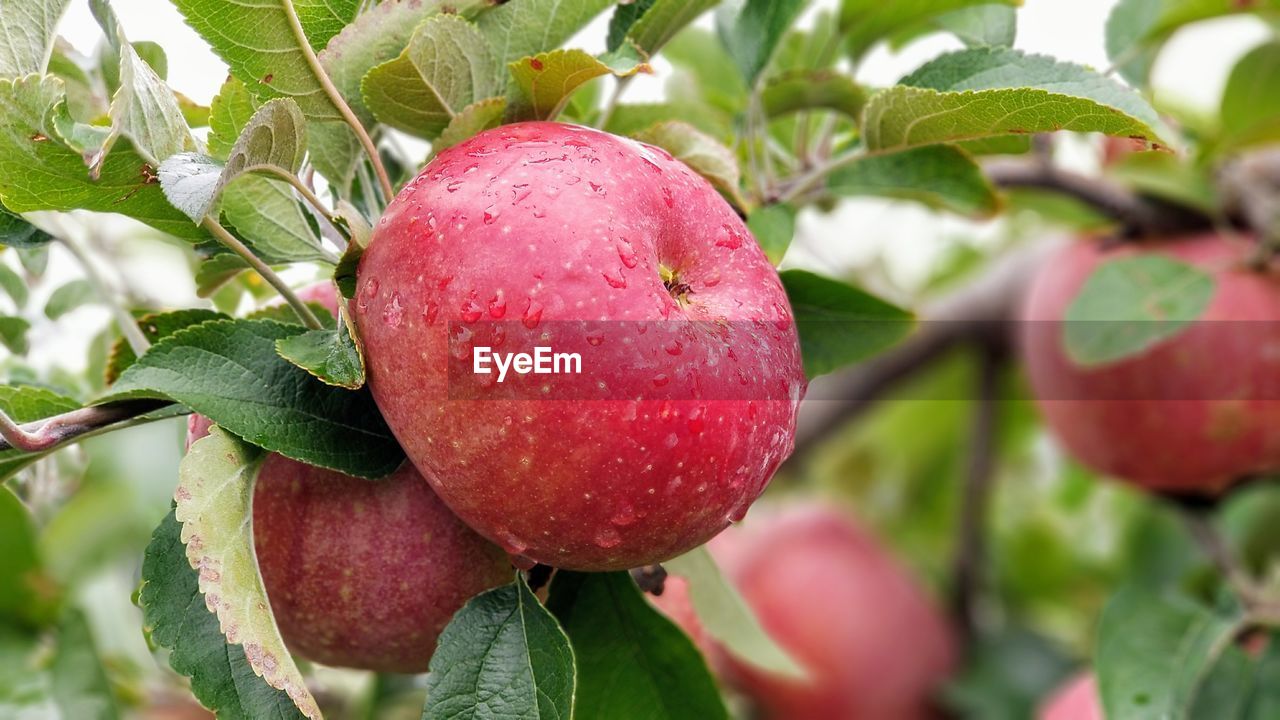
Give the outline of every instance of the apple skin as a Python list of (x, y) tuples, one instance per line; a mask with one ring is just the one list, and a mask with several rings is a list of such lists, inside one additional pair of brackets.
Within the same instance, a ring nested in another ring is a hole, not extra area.
[[(1106, 249), (1093, 239), (1071, 244), (1043, 267), (1033, 282), (1023, 312), (1022, 347), (1031, 385), (1047, 424), (1069, 452), (1090, 468), (1151, 490), (1184, 495), (1214, 495), (1246, 475), (1280, 468), (1280, 404), (1275, 393), (1280, 363), (1280, 274), (1249, 270), (1245, 265), (1257, 245), (1247, 240), (1230, 240), (1211, 233)], [(1199, 322), (1139, 355), (1095, 368), (1076, 367), (1063, 350), (1061, 320), (1090, 273), (1104, 260), (1157, 252), (1206, 271), (1216, 280), (1215, 294)]]
[(766, 630), (810, 674), (807, 682), (777, 677), (734, 658), (705, 635), (678, 577), (674, 593), (655, 598), (655, 604), (693, 638), (719, 676), (754, 701), (764, 719), (779, 720), (913, 720), (935, 717), (931, 699), (956, 665), (957, 643), (950, 625), (908, 571), (871, 536), (843, 513), (829, 506), (804, 504), (752, 515), (743, 525), (731, 528), (710, 543), (710, 551)]
[[(353, 314), (366, 350), (369, 384), (384, 417), (411, 459), (449, 506), (472, 527), (523, 560), (587, 572), (622, 569), (667, 560), (705, 542), (746, 511), (793, 448), (797, 407), (806, 387), (795, 324), (778, 275), (734, 211), (705, 180), (662, 150), (587, 128), (543, 122), (501, 126), (442, 152), (391, 203), (360, 263)], [(580, 352), (582, 375), (536, 376), (546, 393), (507, 394), (506, 386), (468, 386), (472, 346), (529, 347), (512, 341), (523, 332), (557, 351)]]
[[(440, 633), (458, 609), (476, 594), (510, 581), (513, 572), (504, 552), (474, 533), (447, 509), (412, 465), (407, 463), (386, 479), (370, 481), (300, 463), (273, 453), (264, 460), (254, 489), (253, 514), (255, 551), (271, 608), (287, 646), (302, 657), (327, 665), (397, 673), (425, 672)], [(189, 443), (208, 434), (209, 420), (192, 414), (188, 427)]]
[(1095, 676), (1091, 673), (1082, 673), (1069, 681), (1049, 697), (1039, 710), (1038, 720), (1106, 720), (1102, 708)]

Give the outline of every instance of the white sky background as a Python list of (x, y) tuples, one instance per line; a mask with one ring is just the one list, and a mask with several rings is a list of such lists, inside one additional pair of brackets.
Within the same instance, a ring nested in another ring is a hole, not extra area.
[[(1000, 222), (978, 224), (929, 212), (911, 203), (866, 199), (847, 201), (831, 216), (806, 213), (786, 264), (841, 275), (882, 259), (890, 284), (876, 290), (898, 295), (927, 276), (939, 253), (958, 238), (982, 240), (999, 236)], [(1242, 55), (1265, 38), (1268, 31), (1252, 18), (1234, 18), (1198, 24), (1174, 37), (1154, 71), (1155, 91), (1198, 108), (1212, 109), (1218, 102), (1229, 68)], [(115, 0), (113, 4), (131, 41), (152, 40), (162, 44), (169, 56), (169, 82), (175, 89), (206, 105), (226, 77), (226, 69), (169, 3), (161, 0)], [(1114, 0), (1027, 0), (1019, 13), (1017, 47), (1102, 69), (1108, 66), (1104, 45), (1104, 24)], [(38, 368), (56, 364), (76, 373), (83, 368), (86, 343), (110, 320), (105, 310), (84, 307), (33, 333), (30, 362)], [(149, 241), (130, 260), (123, 282), (146, 284), (149, 296), (176, 307), (199, 304), (179, 252)], [(950, 36), (935, 35), (915, 42), (896, 54), (881, 48), (871, 53), (860, 70), (859, 79), (871, 85), (889, 85), (935, 55), (961, 46)], [(89, 12), (87, 0), (74, 0), (60, 28), (61, 34), (83, 53), (92, 53), (101, 39), (101, 31)], [(626, 101), (659, 100), (668, 65), (658, 62), (655, 75), (633, 83)], [(591, 51), (602, 50), (607, 13), (572, 44)], [(1084, 143), (1067, 141), (1064, 160), (1087, 171), (1095, 159)], [(52, 287), (79, 274), (66, 257), (55, 253), (51, 263)], [(33, 298), (31, 312), (39, 314), (45, 292)], [(816, 7), (835, 7), (838, 0), (818, 0)], [(120, 277), (120, 269), (104, 268), (105, 272)]]

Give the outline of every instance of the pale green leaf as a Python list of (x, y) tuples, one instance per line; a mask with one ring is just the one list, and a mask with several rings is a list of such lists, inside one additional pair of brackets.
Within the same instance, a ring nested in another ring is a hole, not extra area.
[(781, 117), (794, 112), (819, 109), (827, 109), (842, 113), (856, 121), (860, 119), (867, 97), (865, 90), (846, 74), (834, 71), (816, 70), (791, 72), (769, 79), (762, 92), (762, 101), (767, 115), (772, 118)]
[(468, 106), (455, 116), (432, 145), (433, 150), (437, 152), (462, 142), (479, 133), (500, 125), (505, 114), (507, 101), (500, 96), (479, 101)]
[(1164, 144), (1157, 131), (1160, 121), (1149, 104), (1133, 91), (1104, 76), (1083, 67), (1005, 48), (975, 48), (947, 54), (925, 65), (896, 86), (873, 95), (864, 112), (863, 130), (867, 146), (873, 150), (888, 150), (993, 136), (1068, 130), (1140, 138)]
[(21, 310), (25, 306), (29, 296), (29, 291), (23, 278), (5, 263), (0, 262), (0, 287), (12, 300), (16, 309)]
[(81, 279), (71, 281), (55, 289), (45, 304), (44, 313), (50, 320), (56, 320), (93, 300), (96, 294), (92, 284), (85, 280)]
[(515, 583), (479, 594), (458, 611), (440, 636), (427, 679), (427, 701), (422, 720), (458, 720), (462, 718), (526, 718), (532, 720), (569, 720), (573, 715), (576, 674), (574, 654), (565, 632), (518, 575)]
[(750, 84), (754, 83), (771, 59), (776, 48), (806, 4), (804, 0), (727, 0), (716, 13), (717, 28), (722, 41), (736, 65), (741, 76)]
[(322, 248), (305, 211), (296, 198), (292, 187), (286, 182), (260, 175), (241, 175), (226, 186), (222, 194), (221, 209), (226, 221), (264, 261), (272, 264), (315, 261), (331, 261), (331, 255)]
[(1215, 289), (1215, 280), (1204, 271), (1174, 259), (1159, 254), (1115, 259), (1102, 263), (1089, 276), (1067, 310), (1062, 330), (1064, 347), (1069, 358), (1077, 364), (1085, 367), (1106, 364), (1139, 354), (1179, 333), (1200, 317), (1212, 299)]
[(157, 181), (154, 168), (125, 145), (119, 143), (103, 162), (96, 180), (91, 177), (81, 154), (60, 141), (59, 126), (69, 122), (61, 79), (31, 76), (17, 80), (0, 79), (0, 152), (0, 199), (13, 212), (81, 209), (127, 215), (175, 236), (199, 239), (205, 235), (166, 200)]
[(847, 166), (834, 171), (827, 177), (828, 189), (837, 195), (848, 196), (868, 195), (913, 200), (934, 208), (976, 217), (989, 217), (1001, 207), (995, 190), (973, 158), (963, 151), (949, 145), (934, 145), (888, 154), (859, 156)]
[(225, 187), (242, 174), (266, 170), (275, 170), (288, 174), (296, 174), (306, 154), (306, 121), (296, 103), (287, 99), (276, 99), (263, 104), (250, 119), (229, 154), (225, 164), (199, 153), (183, 153), (169, 158), (160, 166), (159, 177), (166, 197), (195, 223), (199, 222), (211, 211)]
[(937, 28), (953, 34), (968, 46), (995, 46), (1012, 47), (1016, 39), (1017, 23), (1017, 10), (1014, 5), (986, 4), (964, 8), (941, 14), (932, 20)]
[(663, 122), (635, 135), (635, 139), (660, 147), (707, 179), (737, 207), (742, 208), (747, 205), (740, 192), (741, 173), (736, 156), (732, 151), (715, 139), (688, 124), (681, 122)]
[(0, 625), (37, 627), (50, 620), (47, 604), (51, 598), (42, 595), (41, 590), (47, 592), (50, 588), (41, 586), (46, 582), (38, 549), (36, 528), (30, 513), (21, 500), (0, 483), (0, 546), (6, 549), (0, 557)]
[(766, 672), (785, 677), (805, 678), (805, 671), (790, 655), (769, 636), (743, 598), (723, 574), (714, 559), (704, 546), (662, 564), (669, 573), (686, 579), (693, 608), (703, 628), (736, 657)]
[(23, 318), (14, 316), (0, 316), (0, 343), (12, 353), (18, 355), (25, 355), (29, 349), (29, 343), (27, 334), (30, 329), (30, 323)]
[(51, 693), (64, 717), (79, 720), (115, 720), (121, 716), (107, 673), (93, 638), (90, 626), (84, 614), (78, 610), (68, 610), (58, 626), (56, 650), (50, 666)]
[(781, 262), (795, 234), (796, 210), (788, 204), (774, 204), (759, 208), (749, 216), (747, 226), (771, 262), (776, 266)]
[(476, 22), (481, 33), (489, 42), (497, 62), (495, 81), (500, 86), (504, 81), (508, 64), (517, 60), (553, 50), (561, 46), (599, 14), (614, 4), (614, 0), (511, 0), (480, 15)]
[(1222, 97), (1220, 114), (1224, 143), (1233, 148), (1272, 142), (1280, 139), (1280, 41), (1272, 41), (1256, 47), (1239, 60), (1232, 70)]
[(52, 49), (56, 26), (69, 4), (69, 0), (0, 0), (0, 78), (14, 78), (45, 71)]
[(406, 49), (396, 58), (372, 69), (365, 77), (361, 86), (365, 104), (382, 123), (419, 137), (434, 138), (467, 106), (476, 101), (500, 94), (502, 86), (496, 81), (497, 65), (489, 43), (471, 22), (449, 15), (437, 15), (422, 23), (414, 33)]
[(294, 9), (313, 49), (320, 52), (330, 41), (335, 36), (354, 20), (363, 4), (362, 0), (293, 0)]
[[(890, 3), (879, 0), (842, 0), (839, 19), (840, 28), (844, 31), (849, 52), (855, 58), (859, 58), (877, 42), (886, 38), (903, 28), (920, 24), (929, 19), (951, 12), (971, 7), (989, 4), (994, 0), (896, 0)], [(997, 0), (1008, 5), (1018, 5), (1022, 0)]]
[(253, 487), (261, 453), (215, 426), (207, 436), (194, 443), (180, 464), (174, 517), (183, 524), (181, 537), (190, 566), (198, 572), (198, 588), (217, 617), (228, 643), (242, 646), (251, 667), (272, 687), (286, 692), (306, 717), (319, 718), (321, 714), (274, 621), (254, 552), (252, 528)]
[(1133, 0), (1119, 0), (1108, 17), (1105, 34), (1108, 57), (1124, 79), (1139, 87), (1146, 87), (1152, 67), (1164, 44), (1177, 30), (1191, 23), (1231, 14), (1246, 12), (1270, 13), (1274, 18), (1280, 10), (1280, 0)]
[(209, 124), (210, 130), (207, 142), (208, 151), (211, 156), (222, 161), (226, 160), (244, 128), (255, 113), (257, 106), (243, 83), (235, 77), (228, 77), (211, 103)]
[(615, 68), (582, 50), (574, 49), (561, 49), (514, 61), (508, 66), (515, 83), (516, 92), (508, 102), (507, 120), (554, 120), (560, 113), (574, 91), (592, 79), (610, 74), (620, 77), (627, 77), (650, 70), (648, 64), (633, 64), (625, 68)]
[(908, 335), (915, 324), (911, 314), (853, 286), (802, 270), (788, 270), (781, 273), (781, 278), (788, 295), (799, 333), (806, 375), (812, 378), (867, 359), (895, 345)]

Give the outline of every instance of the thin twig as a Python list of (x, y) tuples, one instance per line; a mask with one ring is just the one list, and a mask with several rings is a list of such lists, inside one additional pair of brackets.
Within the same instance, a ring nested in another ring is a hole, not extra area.
[(604, 129), (612, 118), (621, 101), (621, 98), (636, 75), (628, 75), (617, 80), (615, 84), (612, 92), (601, 113), (601, 115), (597, 123), (597, 128)]
[(296, 313), (301, 321), (308, 329), (316, 330), (324, 328), (312, 311), (275, 272), (246, 246), (212, 217), (207, 215), (202, 224), (213, 236), (243, 259), (269, 284), (274, 288)]
[(367, 131), (336, 87), (311, 47), (291, 0), (281, 3), (299, 48), (326, 95), (355, 134), (373, 166), (384, 194), (388, 201), (394, 196), (394, 190), (386, 169), (381, 160), (376, 145)]
[(141, 356), (151, 346), (138, 324), (136, 318), (120, 303), (119, 299), (98, 271), (93, 262), (81, 247), (66, 234), (61, 233), (55, 238), (73, 257), (81, 267), (86, 279), (96, 294), (109, 309), (121, 334), (137, 356)]
[(780, 188), (775, 198), (765, 200), (780, 203), (786, 203), (794, 201), (835, 171), (851, 164), (866, 156), (862, 150), (855, 150), (822, 162), (785, 185), (785, 188)]
[(1004, 365), (1004, 352), (995, 348), (986, 348), (981, 357), (977, 391), (971, 424), (966, 474), (961, 502), (957, 540), (952, 566), (952, 609), (959, 626), (966, 637), (973, 637), (977, 629), (977, 602), (981, 592), (983, 567), (986, 554), (985, 543), (986, 522), (995, 471), (995, 440), (997, 435), (999, 375)]
[(18, 425), (7, 415), (0, 411), (0, 450), (16, 449), (26, 453), (47, 453), (72, 441), (122, 423), (133, 421), (172, 403), (161, 400), (126, 400), (76, 410), (29, 423)]
[[(332, 226), (349, 242), (350, 238), (337, 222), (332, 212), (314, 192), (295, 174), (275, 165), (263, 164), (246, 167), (243, 172), (250, 173), (258, 173), (270, 175), (287, 183), (301, 195), (307, 203), (311, 205), (322, 218)], [(338, 258), (322, 249), (327, 259), (333, 264), (337, 264)]]

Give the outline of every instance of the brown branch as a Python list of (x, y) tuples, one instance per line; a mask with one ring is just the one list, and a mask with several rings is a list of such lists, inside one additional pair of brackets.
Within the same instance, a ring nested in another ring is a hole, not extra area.
[(975, 281), (927, 306), (921, 313), (921, 322), (915, 334), (888, 352), (862, 364), (813, 381), (799, 419), (795, 457), (801, 458), (836, 431), (872, 407), (902, 383), (950, 352), (964, 347), (1011, 348), (1013, 340), (1009, 332), (1017, 318), (1021, 301), (1034, 272), (1054, 250), (1061, 246), (1061, 240), (1051, 239), (1026, 246), (994, 261)]
[(991, 350), (983, 354), (978, 371), (978, 395), (974, 404), (965, 481), (963, 487), (956, 546), (952, 563), (952, 608), (957, 624), (966, 637), (973, 637), (977, 626), (976, 607), (983, 581), (982, 570), (986, 554), (985, 539), (986, 522), (995, 471), (995, 449), (998, 426), (999, 377), (1007, 358), (1001, 350)]
[(97, 406), (78, 409), (59, 415), (17, 426), (7, 415), (0, 414), (0, 450), (16, 449), (26, 453), (44, 453), (65, 445), (84, 435), (101, 430), (115, 424), (131, 420), (171, 404), (162, 400), (125, 400)]

